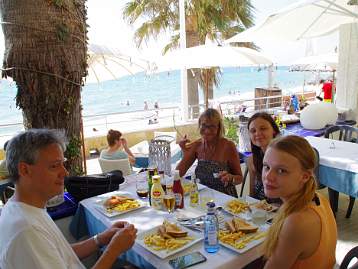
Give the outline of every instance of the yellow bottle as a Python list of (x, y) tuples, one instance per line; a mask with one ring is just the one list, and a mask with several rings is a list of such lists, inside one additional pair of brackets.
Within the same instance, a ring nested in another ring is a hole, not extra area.
[(154, 175), (152, 178), (153, 186), (152, 184), (151, 193), (151, 206), (154, 208), (159, 210), (162, 209), (163, 204), (163, 200), (164, 194), (165, 194), (160, 181), (161, 177), (158, 175)]
[(199, 193), (197, 184), (195, 175), (192, 175), (191, 187), (190, 192), (190, 206), (193, 207), (197, 207), (199, 203)]

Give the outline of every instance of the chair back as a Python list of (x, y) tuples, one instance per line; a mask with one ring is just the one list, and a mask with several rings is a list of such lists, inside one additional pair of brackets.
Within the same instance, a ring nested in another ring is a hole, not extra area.
[(158, 139), (153, 139), (149, 144), (149, 167), (157, 167), (159, 171), (164, 171), (165, 175), (170, 175), (171, 173), (171, 155), (170, 144), (171, 143), (166, 140)]
[(339, 140), (349, 142), (358, 143), (358, 129), (354, 127), (347, 125), (336, 125), (329, 127), (325, 132), (325, 133), (324, 137), (327, 138)]
[(358, 262), (349, 267), (348, 267), (350, 263), (354, 258), (358, 258), (358, 246), (352, 248), (345, 256), (339, 268), (342, 269), (357, 269), (358, 267)]
[(317, 189), (322, 189), (326, 187), (325, 185), (321, 184), (320, 179), (319, 167), (320, 157), (319, 151), (315, 148), (313, 146), (314, 153), (315, 151), (316, 158), (316, 162), (314, 171), (315, 179), (317, 183)]
[(103, 174), (104, 173), (109, 172), (114, 170), (118, 170), (122, 171), (123, 176), (126, 176), (131, 174), (132, 173), (132, 169), (130, 165), (129, 160), (128, 158), (124, 159), (113, 160), (109, 160), (100, 158), (98, 160)]

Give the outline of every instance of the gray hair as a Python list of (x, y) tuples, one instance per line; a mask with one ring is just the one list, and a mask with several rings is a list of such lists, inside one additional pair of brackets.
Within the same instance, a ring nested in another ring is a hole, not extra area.
[(30, 129), (17, 135), (10, 140), (7, 146), (6, 157), (6, 162), (8, 171), (11, 179), (15, 183), (19, 178), (18, 166), (21, 161), (28, 164), (35, 164), (37, 160), (38, 156), (40, 150), (52, 144), (57, 144), (65, 151), (67, 142), (64, 131), (60, 130), (50, 129)]

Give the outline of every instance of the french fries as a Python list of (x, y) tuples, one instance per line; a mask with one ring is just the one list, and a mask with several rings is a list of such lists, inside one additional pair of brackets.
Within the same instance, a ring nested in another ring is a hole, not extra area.
[(246, 236), (246, 234), (240, 231), (238, 232), (232, 232), (225, 230), (220, 230), (219, 233), (219, 240), (224, 243), (229, 245), (237, 249), (241, 249), (246, 247), (246, 245), (252, 241), (257, 240), (265, 236), (266, 236), (266, 232), (257, 232), (249, 236)]
[(158, 231), (155, 233), (149, 234), (144, 237), (144, 243), (149, 247), (154, 250), (158, 251), (162, 250), (166, 250), (169, 252), (179, 248), (183, 246), (194, 239), (193, 237), (187, 236), (187, 232), (181, 230), (177, 225), (164, 221), (163, 225), (159, 226)]
[(112, 196), (112, 197), (108, 199), (104, 202), (104, 206), (106, 207), (106, 211), (109, 213), (116, 211), (122, 212), (131, 209), (140, 207), (140, 203), (136, 200), (135, 199), (122, 196)]
[(237, 199), (233, 199), (235, 200), (230, 200), (230, 201), (226, 203), (226, 205), (229, 211), (234, 214), (238, 214), (243, 212), (249, 209), (249, 206), (247, 202), (244, 202)]

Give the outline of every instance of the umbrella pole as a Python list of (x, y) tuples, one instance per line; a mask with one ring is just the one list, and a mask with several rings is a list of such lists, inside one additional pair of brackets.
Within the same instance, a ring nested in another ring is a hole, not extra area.
[(204, 73), (205, 79), (205, 108), (208, 109), (208, 94), (209, 88), (208, 90), (209, 85), (208, 78), (208, 69), (205, 69)]

